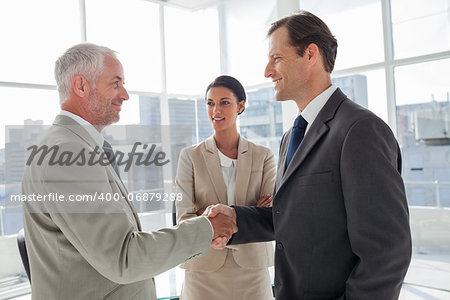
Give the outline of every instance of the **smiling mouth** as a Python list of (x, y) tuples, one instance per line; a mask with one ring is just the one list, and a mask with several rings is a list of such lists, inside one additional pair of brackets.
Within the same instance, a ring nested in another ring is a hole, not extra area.
[(222, 118), (215, 117), (211, 118), (214, 120), (212, 121), (220, 121), (224, 120), (223, 116)]
[(115, 109), (119, 111), (121, 110), (122, 102), (114, 102), (113, 101), (112, 106), (114, 106)]

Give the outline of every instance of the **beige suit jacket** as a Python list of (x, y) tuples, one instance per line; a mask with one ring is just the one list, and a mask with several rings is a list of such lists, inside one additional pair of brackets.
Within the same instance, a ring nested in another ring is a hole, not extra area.
[[(182, 201), (177, 202), (178, 221), (182, 221), (196, 217), (195, 211), (210, 205), (220, 203), (227, 205), (227, 192), (220, 164), (217, 147), (213, 135), (200, 144), (183, 149), (179, 160), (176, 181), (178, 191), (182, 193)], [(274, 156), (270, 149), (253, 143), (240, 137), (238, 149), (235, 196), (236, 206), (255, 205), (260, 196), (273, 193), (276, 174), (276, 168)], [(237, 264), (244, 268), (262, 268), (272, 266), (274, 253), (272, 243), (255, 243), (230, 246), (233, 250), (233, 256)], [(186, 269), (198, 271), (216, 271), (224, 264), (228, 250), (216, 250), (211, 247), (205, 256), (184, 263), (180, 266)]]
[[(155, 287), (153, 277), (193, 257), (206, 253), (209, 248), (212, 237), (211, 227), (207, 219), (203, 217), (196, 218), (175, 228), (158, 230), (150, 233), (141, 231), (141, 225), (133, 205), (127, 198), (128, 191), (110, 165), (104, 166), (98, 165), (90, 166), (86, 163), (72, 166), (50, 165), (50, 154), (39, 164), (37, 158), (27, 167), (23, 178), (22, 191), (23, 195), (57, 193), (66, 197), (73, 195), (97, 195), (97, 200), (89, 202), (24, 202), (24, 222), (27, 246), (32, 276), (32, 299), (52, 300), (57, 299), (156, 299)], [(76, 153), (94, 151), (95, 143), (83, 127), (70, 118), (59, 115), (39, 145), (59, 146), (59, 154), (65, 151)], [(101, 201), (99, 195), (116, 197), (117, 201)]]

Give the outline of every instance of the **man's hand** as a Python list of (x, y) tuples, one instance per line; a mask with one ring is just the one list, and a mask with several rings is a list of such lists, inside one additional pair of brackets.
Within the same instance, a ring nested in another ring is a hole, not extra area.
[(236, 224), (236, 214), (234, 208), (221, 204), (217, 204), (215, 205), (211, 205), (206, 208), (203, 214), (203, 216), (210, 217), (214, 217), (219, 214), (223, 214), (233, 219), (233, 220)]
[(207, 207), (203, 215), (209, 219), (213, 227), (214, 233), (212, 242), (211, 246), (216, 249), (224, 249), (227, 243), (233, 234), (237, 232), (236, 217), (234, 209), (224, 205), (219, 204)]

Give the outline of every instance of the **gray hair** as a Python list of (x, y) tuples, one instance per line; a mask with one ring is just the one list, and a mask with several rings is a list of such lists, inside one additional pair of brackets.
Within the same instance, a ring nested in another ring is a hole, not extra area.
[(105, 55), (110, 55), (115, 58), (116, 58), (115, 54), (116, 52), (106, 47), (97, 45), (90, 43), (81, 43), (70, 48), (60, 57), (58, 59), (55, 64), (55, 77), (60, 99), (60, 104), (63, 104), (69, 97), (72, 86), (72, 80), (75, 75), (82, 75), (88, 80), (95, 90), (95, 84), (98, 78), (103, 71), (104, 67), (103, 63)]

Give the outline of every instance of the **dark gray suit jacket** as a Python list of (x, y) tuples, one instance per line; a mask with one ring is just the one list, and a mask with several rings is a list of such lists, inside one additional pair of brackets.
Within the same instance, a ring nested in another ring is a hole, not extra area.
[(408, 211), (403, 182), (401, 176), (401, 157), (399, 147), (389, 127), (373, 113), (351, 101), (338, 89), (330, 98), (311, 125), (286, 171), (284, 166), (291, 130), (287, 131), (281, 141), (277, 178), (272, 208), (236, 207), (239, 232), (233, 236), (232, 243), (242, 243), (276, 239), (275, 270), (276, 299), (369, 299), (380, 300), (397, 299), (410, 261), (411, 253), (411, 242)]

